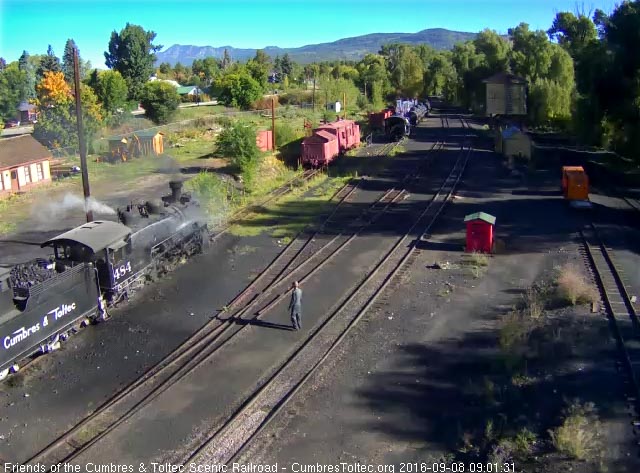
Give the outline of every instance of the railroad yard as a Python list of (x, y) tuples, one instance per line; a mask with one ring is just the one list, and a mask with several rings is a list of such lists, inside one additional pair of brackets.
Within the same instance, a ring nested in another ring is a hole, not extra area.
[[(637, 363), (640, 352), (635, 304), (640, 285), (637, 227), (639, 202), (591, 190), (592, 210), (571, 210), (560, 192), (560, 162), (544, 168), (510, 167), (494, 148), (481, 120), (443, 107), (424, 120), (399, 144), (378, 143), (340, 158), (329, 174), (356, 166), (363, 171), (332, 192), (331, 206), (319, 206), (312, 223), (288, 242), (263, 233), (246, 236), (220, 229), (204, 251), (111, 312), (111, 319), (84, 330), (67, 340), (59, 350), (37, 359), (0, 384), (0, 460), (22, 464), (215, 465), (224, 463), (298, 465), (339, 464), (393, 465), (401, 473), (433, 471), (640, 471)], [(465, 253), (465, 216), (481, 211), (496, 217), (494, 254)], [(247, 227), (268, 220), (285, 227), (296, 211), (295, 198), (276, 208), (266, 201), (235, 223)], [(299, 281), (303, 292), (302, 330), (291, 331), (288, 306), (292, 281)], [(562, 442), (589, 451), (588, 459), (572, 459), (556, 452)], [(400, 145), (403, 151), (367, 170), (367, 160), (392, 153)], [(304, 195), (322, 192), (326, 181), (312, 182)], [(570, 283), (573, 292), (560, 294)]]

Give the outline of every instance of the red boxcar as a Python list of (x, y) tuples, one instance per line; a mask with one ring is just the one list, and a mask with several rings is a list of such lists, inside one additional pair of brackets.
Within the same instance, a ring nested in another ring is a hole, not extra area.
[(369, 123), (371, 128), (376, 129), (384, 129), (384, 120), (389, 117), (394, 113), (388, 109), (378, 112), (369, 114)]
[(325, 130), (316, 130), (312, 136), (305, 138), (302, 142), (302, 163), (315, 167), (328, 165), (334, 159), (338, 156), (339, 152), (338, 142), (336, 136)]
[(302, 143), (302, 162), (314, 166), (322, 166), (327, 165), (342, 152), (359, 146), (360, 142), (360, 132), (359, 125), (352, 120), (341, 120), (331, 123), (325, 124), (315, 129), (312, 136), (304, 139)]
[(324, 130), (332, 134), (337, 138), (338, 142), (339, 151), (343, 152), (347, 150), (358, 146), (360, 142), (360, 135), (359, 126), (352, 120), (341, 120), (323, 125), (317, 128), (317, 130)]

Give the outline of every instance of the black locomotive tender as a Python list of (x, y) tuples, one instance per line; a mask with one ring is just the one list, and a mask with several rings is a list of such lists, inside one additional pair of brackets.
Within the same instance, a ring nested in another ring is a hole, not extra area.
[(208, 231), (198, 204), (189, 193), (182, 193), (182, 183), (177, 181), (170, 182), (172, 194), (162, 198), (162, 202), (130, 205), (123, 211), (118, 210), (118, 221), (94, 221), (75, 228), (45, 242), (40, 246), (53, 248), (53, 256), (48, 259), (37, 259), (28, 263), (17, 265), (0, 275), (0, 380), (19, 369), (18, 362), (30, 355), (49, 352), (58, 348), (61, 341), (81, 327), (108, 318), (107, 310), (147, 281), (168, 272), (184, 258), (202, 251), (208, 239)]

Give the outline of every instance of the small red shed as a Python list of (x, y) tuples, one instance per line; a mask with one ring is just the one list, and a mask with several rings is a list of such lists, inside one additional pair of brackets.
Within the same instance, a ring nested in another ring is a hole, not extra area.
[(260, 130), (257, 134), (256, 141), (259, 149), (264, 152), (274, 149), (273, 144), (273, 139), (272, 130)]
[(466, 224), (466, 252), (474, 252), (491, 253), (493, 248), (493, 240), (494, 234), (493, 230), (495, 225), (496, 217), (483, 212), (478, 212), (466, 216), (464, 220)]

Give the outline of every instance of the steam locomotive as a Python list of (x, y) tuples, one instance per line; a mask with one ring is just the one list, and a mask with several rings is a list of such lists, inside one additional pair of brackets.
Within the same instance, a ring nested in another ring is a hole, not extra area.
[(18, 361), (37, 353), (46, 353), (58, 348), (61, 341), (81, 327), (108, 318), (108, 309), (124, 299), (146, 282), (171, 270), (183, 258), (201, 252), (208, 241), (208, 229), (197, 204), (188, 193), (182, 193), (182, 182), (171, 181), (172, 194), (162, 198), (162, 202), (127, 205), (125, 210), (118, 209), (118, 222), (98, 220), (76, 227), (45, 242), (40, 246), (52, 248), (53, 254), (49, 259), (39, 258), (28, 263), (17, 265), (0, 275), (0, 380), (19, 369)]

